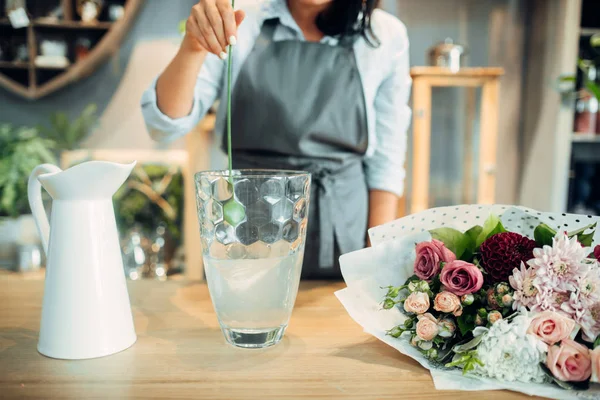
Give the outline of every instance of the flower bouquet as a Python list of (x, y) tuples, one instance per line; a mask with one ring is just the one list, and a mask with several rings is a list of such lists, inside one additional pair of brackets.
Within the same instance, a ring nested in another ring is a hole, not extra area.
[(461, 206), (429, 210), (374, 229), (370, 233), (373, 247), (343, 256), (341, 260), (342, 271), (348, 287), (336, 294), (351, 316), (369, 333), (418, 361), (430, 370), (437, 389), (487, 390), (506, 389), (555, 398), (600, 398), (600, 349), (600, 234), (595, 235), (598, 217), (542, 213), (521, 207), (491, 206)]

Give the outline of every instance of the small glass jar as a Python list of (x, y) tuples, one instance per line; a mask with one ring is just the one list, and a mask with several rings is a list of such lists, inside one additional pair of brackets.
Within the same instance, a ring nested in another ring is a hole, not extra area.
[(87, 23), (93, 23), (97, 22), (101, 12), (104, 5), (104, 0), (77, 0), (77, 12), (80, 17), (82, 22)]
[(599, 105), (598, 100), (595, 96), (586, 89), (582, 89), (576, 103), (575, 132), (579, 134), (595, 134), (597, 130), (598, 114)]
[(88, 56), (91, 50), (92, 45), (92, 41), (89, 38), (85, 37), (81, 37), (76, 40), (75, 47), (75, 56), (76, 62), (80, 61)]

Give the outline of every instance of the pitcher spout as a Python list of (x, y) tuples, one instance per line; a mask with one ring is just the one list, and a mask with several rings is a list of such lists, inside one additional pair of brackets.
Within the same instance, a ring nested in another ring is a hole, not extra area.
[(70, 168), (64, 171), (40, 175), (38, 180), (54, 200), (97, 200), (111, 198), (114, 194), (125, 181), (131, 173), (136, 164), (135, 161), (129, 164), (123, 164), (104, 161), (88, 161)]

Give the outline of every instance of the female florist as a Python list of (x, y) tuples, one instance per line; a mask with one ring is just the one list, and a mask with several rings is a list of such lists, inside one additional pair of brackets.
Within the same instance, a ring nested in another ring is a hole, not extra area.
[[(597, 223), (593, 217), (544, 214), (522, 208), (464, 206), (429, 210), (376, 229), (370, 233), (380, 244), (369, 250), (371, 262), (383, 262), (385, 272), (371, 279), (362, 274), (363, 257), (359, 254), (349, 255), (341, 263), (349, 288), (337, 293), (352, 317), (370, 332), (431, 370), (437, 388), (476, 390), (497, 387), (556, 398), (598, 398), (600, 392), (600, 334), (600, 245), (594, 245)], [(361, 299), (378, 301), (378, 306), (359, 310), (351, 297), (351, 291)], [(457, 218), (477, 214), (455, 227)], [(486, 221), (480, 225), (470, 221)], [(580, 227), (570, 231), (569, 225)]]

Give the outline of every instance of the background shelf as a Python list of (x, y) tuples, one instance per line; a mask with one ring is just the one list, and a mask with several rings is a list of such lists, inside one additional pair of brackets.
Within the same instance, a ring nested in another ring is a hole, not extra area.
[(600, 134), (590, 134), (578, 133), (574, 133), (572, 136), (572, 142), (577, 143), (596, 143), (600, 144)]
[(0, 61), (0, 69), (28, 69), (29, 67), (29, 63), (27, 62), (22, 62), (4, 61)]
[(600, 28), (581, 28), (580, 32), (582, 36), (583, 35), (589, 35), (600, 34)]
[[(38, 99), (51, 93), (92, 73), (119, 45), (142, 5), (144, 0), (113, 0), (104, 3), (96, 22), (82, 22), (78, 13), (76, 0), (27, 0), (26, 5), (30, 20), (29, 26), (17, 30), (13, 29), (5, 12), (5, 0), (0, 0), (0, 37), (11, 38), (9, 51), (3, 53), (10, 55), (0, 61), (0, 86), (29, 99)], [(67, 66), (38, 66), (35, 61), (42, 53), (45, 41), (61, 42), (66, 48), (66, 56), (71, 63)], [(120, 18), (114, 21), (108, 16), (117, 14), (108, 11), (111, 6), (123, 6)], [(14, 62), (16, 45), (20, 46), (21, 54), (18, 61)], [(27, 57), (22, 56), (23, 46), (27, 46)], [(21, 42), (15, 45), (15, 40)]]
[(93, 23), (84, 23), (80, 21), (53, 21), (38, 19), (33, 21), (33, 26), (36, 27), (54, 28), (63, 29), (109, 29), (115, 24), (112, 22), (104, 21), (100, 21)]

